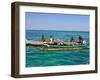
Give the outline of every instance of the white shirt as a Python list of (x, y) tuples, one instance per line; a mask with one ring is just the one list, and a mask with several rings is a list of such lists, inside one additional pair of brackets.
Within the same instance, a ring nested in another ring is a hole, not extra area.
[(50, 38), (50, 42), (53, 42), (53, 38)]

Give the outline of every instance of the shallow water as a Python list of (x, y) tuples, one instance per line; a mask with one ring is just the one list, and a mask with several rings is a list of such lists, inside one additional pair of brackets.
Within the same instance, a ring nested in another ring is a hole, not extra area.
[[(35, 67), (50, 66), (54, 66), (69, 65), (78, 65), (85, 64), (89, 64), (89, 49), (84, 50), (80, 50), (66, 51), (42, 51), (40, 50), (36, 47), (30, 46), (26, 46), (26, 67)], [(78, 37), (79, 35), (83, 36), (83, 37), (86, 41), (89, 46), (89, 32), (72, 31), (50, 31), (40, 30), (42, 31), (36, 30), (27, 30), (26, 33), (26, 39), (31, 40), (41, 41), (40, 40), (41, 36), (43, 33), (47, 41), (49, 40), (49, 36), (52, 35), (56, 41), (58, 40), (69, 41), (71, 37), (72, 35), (76, 41), (78, 41)]]

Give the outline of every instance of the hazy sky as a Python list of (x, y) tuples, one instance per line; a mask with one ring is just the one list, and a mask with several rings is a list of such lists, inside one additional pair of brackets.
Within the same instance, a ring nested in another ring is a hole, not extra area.
[(57, 30), (72, 31), (89, 31), (89, 15), (81, 15), (67, 14), (58, 14), (44, 13), (40, 13), (26, 12), (25, 18), (26, 22), (26, 30)]

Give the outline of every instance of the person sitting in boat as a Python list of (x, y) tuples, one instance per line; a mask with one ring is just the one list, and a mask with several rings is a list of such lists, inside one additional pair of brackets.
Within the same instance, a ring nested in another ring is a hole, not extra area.
[(49, 44), (52, 45), (57, 45), (57, 42), (54, 42), (54, 37), (53, 39), (52, 35), (50, 35), (50, 40)]
[(73, 35), (70, 40), (70, 45), (74, 45), (73, 46), (77, 45), (73, 37)]
[(78, 43), (82, 45), (82, 44), (86, 44), (86, 42), (83, 38), (83, 37), (79, 35), (79, 39)]
[(83, 44), (83, 37), (79, 35), (79, 41), (76, 43)]
[(51, 34), (50, 37), (50, 41), (51, 43), (55, 41), (54, 40)]
[(75, 42), (75, 41), (73, 37), (73, 35), (70, 40), (70, 42)]
[(41, 41), (40, 39), (41, 42), (45, 42), (45, 38), (43, 34), (41, 37)]

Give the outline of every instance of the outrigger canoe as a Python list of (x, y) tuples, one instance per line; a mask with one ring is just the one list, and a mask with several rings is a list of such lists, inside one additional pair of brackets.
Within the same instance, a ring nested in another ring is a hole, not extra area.
[(53, 45), (47, 42), (43, 42), (31, 41), (27, 40), (26, 43), (26, 45), (30, 45), (36, 47), (38, 47), (38, 49), (43, 50), (53, 50), (51, 51), (56, 50), (80, 50), (89, 49), (88, 45), (79, 45), (75, 46), (69, 45)]

